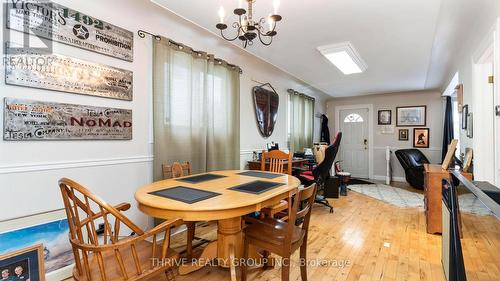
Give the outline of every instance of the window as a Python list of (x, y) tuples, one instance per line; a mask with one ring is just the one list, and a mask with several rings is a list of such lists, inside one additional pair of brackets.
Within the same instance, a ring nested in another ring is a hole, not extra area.
[(344, 120), (344, 123), (353, 123), (364, 122), (363, 118), (358, 114), (354, 113), (350, 113), (352, 114), (347, 115)]

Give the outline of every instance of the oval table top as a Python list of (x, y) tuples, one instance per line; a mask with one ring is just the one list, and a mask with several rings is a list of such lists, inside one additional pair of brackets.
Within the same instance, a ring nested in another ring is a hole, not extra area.
[[(237, 174), (247, 170), (225, 170), (223, 171), (212, 171), (205, 174), (212, 174), (223, 175), (225, 177), (198, 183), (191, 183), (179, 181), (181, 179), (194, 176), (194, 175), (178, 178), (158, 181), (140, 188), (135, 192), (135, 199), (137, 200), (139, 209), (150, 216), (167, 219), (170, 218), (179, 218), (189, 221), (212, 220), (218, 220), (236, 217), (260, 210), (265, 207), (271, 206), (278, 203), (283, 199), (288, 198), (290, 192), (295, 190), (300, 184), (299, 180), (292, 176), (284, 174), (278, 174), (281, 176), (271, 179)], [(179, 201), (150, 194), (149, 193), (163, 189), (176, 187), (177, 186), (183, 186), (213, 192), (220, 193), (221, 195), (190, 204)], [(237, 191), (228, 188), (258, 180), (280, 183), (284, 184), (259, 194), (254, 194)]]

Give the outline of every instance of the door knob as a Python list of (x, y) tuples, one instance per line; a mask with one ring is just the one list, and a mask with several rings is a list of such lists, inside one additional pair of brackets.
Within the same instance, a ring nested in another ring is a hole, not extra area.
[(368, 144), (368, 140), (366, 139), (364, 139), (364, 145), (367, 145)]

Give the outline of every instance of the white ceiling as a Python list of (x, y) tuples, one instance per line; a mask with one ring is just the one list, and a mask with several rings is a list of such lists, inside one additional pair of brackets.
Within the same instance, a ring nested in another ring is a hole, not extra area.
[[(447, 0), (282, 0), (278, 11), (283, 17), (277, 28), (278, 34), (271, 46), (266, 47), (257, 42), (252, 46), (247, 47), (248, 51), (330, 95), (336, 97), (441, 88), (447, 67), (439, 53), (433, 51), (449, 43), (445, 37), (435, 45), (436, 32), (444, 29), (437, 25), (449, 25), (453, 18), (443, 20), (441, 4), (447, 2), (453, 5)], [(226, 23), (237, 19), (231, 12), (237, 5), (239, 0), (154, 0), (159, 4), (177, 14), (219, 35), (215, 25), (218, 21), (217, 13), (220, 6), (224, 6), (226, 13)], [(350, 40), (368, 66), (367, 72), (345, 76), (316, 50), (318, 46), (338, 43)], [(257, 0), (254, 6), (254, 17), (266, 17), (272, 10), (272, 0)]]

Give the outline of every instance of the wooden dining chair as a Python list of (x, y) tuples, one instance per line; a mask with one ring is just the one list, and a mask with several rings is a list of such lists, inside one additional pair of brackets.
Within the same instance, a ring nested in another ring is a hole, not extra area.
[[(287, 153), (280, 150), (273, 150), (268, 152), (263, 150), (261, 160), (261, 170), (266, 171), (278, 173), (282, 173), (292, 175), (292, 153)], [(286, 170), (285, 168), (286, 165)]]
[[(268, 152), (264, 151), (262, 152), (261, 165), (261, 170), (266, 171), (278, 173), (282, 173), (292, 175), (292, 153), (286, 153), (282, 151), (278, 150), (273, 150)], [(278, 214), (284, 211), (288, 208), (288, 201), (284, 200), (275, 205), (265, 208), (264, 207), (261, 211), (262, 216), (273, 217)]]
[[(293, 201), (291, 193), (289, 199), (292, 205), (289, 209), (289, 218), (288, 222), (273, 218), (266, 218), (262, 220), (253, 220), (251, 224), (244, 229), (245, 240), (244, 243), (244, 261), (248, 261), (249, 250), (249, 246), (253, 245), (258, 248), (277, 254), (283, 258), (282, 267), (282, 280), (285, 281), (289, 280), (290, 262), (290, 257), (296, 250), (300, 248), (300, 263), (301, 277), (302, 281), (307, 281), (307, 266), (306, 259), (308, 231), (312, 207), (317, 189), (315, 183), (309, 187), (299, 190)], [(247, 270), (246, 263), (243, 261), (241, 269), (241, 280), (246, 281)], [(300, 211), (298, 209), (302, 203)]]
[[(174, 162), (170, 165), (162, 164), (162, 170), (163, 180), (168, 179), (191, 175), (192, 173), (192, 167), (190, 162), (187, 161), (183, 163)], [(185, 222), (187, 229), (187, 237), (186, 254), (187, 258), (191, 258), (193, 251), (193, 241), (195, 238), (196, 222)]]
[[(184, 222), (180, 219), (166, 221), (150, 230), (144, 231), (125, 216), (122, 212), (130, 209), (130, 204), (123, 203), (113, 207), (81, 185), (69, 179), (62, 178), (59, 183), (69, 226), (69, 239), (72, 246), (75, 262), (75, 266), (73, 270), (73, 280), (86, 281), (98, 280), (102, 281), (129, 280), (141, 280), (164, 273), (169, 281), (175, 279), (172, 269), (176, 263), (179, 255), (170, 246), (170, 233), (172, 229), (179, 226)], [(122, 224), (128, 231), (132, 231), (133, 235), (129, 236), (120, 232)], [(97, 225), (104, 224), (103, 232), (99, 234)]]

